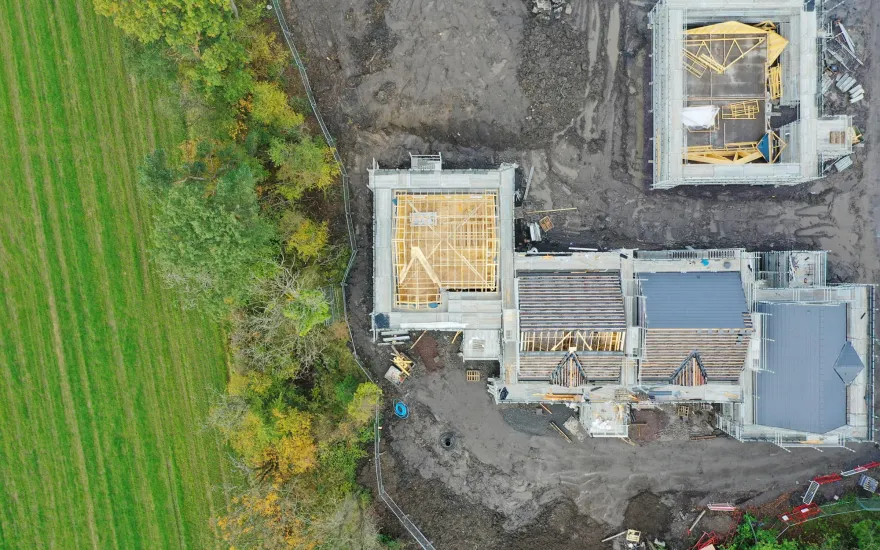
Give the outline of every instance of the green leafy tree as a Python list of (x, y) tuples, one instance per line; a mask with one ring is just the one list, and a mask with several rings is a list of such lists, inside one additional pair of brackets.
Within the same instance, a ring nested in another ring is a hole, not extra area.
[(321, 542), (322, 548), (331, 548), (343, 550), (378, 550), (382, 548), (373, 515), (371, 511), (368, 499), (349, 494), (340, 501), (333, 510), (319, 517), (314, 526), (314, 537)]
[(167, 90), (175, 87), (178, 75), (176, 63), (167, 55), (167, 46), (161, 42), (144, 43), (134, 40), (124, 40), (123, 45), (123, 55), (127, 69), (137, 78), (162, 84)]
[(299, 336), (305, 336), (315, 327), (324, 323), (331, 318), (329, 304), (323, 291), (316, 289), (300, 289), (286, 296), (286, 302), (283, 307), (284, 316), (294, 321), (299, 331)]
[(274, 33), (267, 33), (256, 29), (249, 34), (246, 48), (250, 58), (249, 69), (256, 78), (263, 80), (271, 80), (277, 78), (290, 62), (290, 55), (288, 51), (278, 39)]
[(357, 486), (356, 475), (359, 461), (368, 455), (360, 446), (353, 442), (343, 442), (319, 444), (318, 458), (319, 466), (315, 480), (316, 484), (315, 489), (332, 501), (338, 501), (356, 490)]
[[(110, 18), (128, 35), (145, 44), (165, 43), (180, 67), (181, 73), (208, 96), (231, 104), (248, 93), (252, 84), (252, 75), (244, 69), (249, 59), (246, 47), (240, 38), (245, 32), (246, 22), (237, 16), (236, 3), (226, 0), (93, 0), (97, 12)], [(248, 19), (252, 18), (251, 13), (258, 10), (248, 5)]]
[[(232, 350), (239, 368), (243, 373), (254, 370), (270, 374), (274, 379), (287, 383), (300, 377), (304, 369), (308, 369), (324, 356), (326, 347), (331, 341), (323, 331), (313, 330), (329, 318), (329, 307), (322, 291), (310, 291), (311, 287), (301, 272), (295, 272), (286, 266), (275, 266), (273, 275), (262, 280), (253, 290), (246, 306), (233, 317), (233, 327), (230, 337)], [(307, 307), (305, 303), (310, 295), (314, 295), (314, 302)], [(309, 312), (308, 308), (314, 308), (318, 312)]]
[(190, 63), (185, 64), (184, 75), (210, 97), (231, 105), (248, 94), (254, 85), (252, 75), (243, 68), (248, 61), (247, 51), (241, 42), (228, 34), (224, 34), (212, 41), (210, 45), (206, 46), (197, 59)]
[(288, 95), (274, 82), (256, 82), (253, 86), (251, 112), (253, 118), (259, 123), (277, 128), (282, 131), (290, 131), (302, 125), (305, 118), (300, 114), (295, 112), (288, 102)]
[(279, 183), (278, 191), (289, 200), (298, 200), (306, 192), (312, 190), (326, 190), (331, 186), (340, 172), (331, 150), (318, 140), (305, 138), (297, 142), (285, 141), (277, 138), (272, 140), (269, 149), (269, 156), (272, 162), (277, 168), (276, 176)]
[(260, 216), (255, 190), (256, 179), (249, 166), (238, 166), (222, 172), (216, 178), (193, 175), (192, 170), (180, 179), (180, 172), (168, 167), (165, 153), (157, 153), (148, 157), (141, 170), (140, 184), (152, 194), (156, 208), (151, 243), (152, 253), (164, 281), (179, 292), (186, 306), (200, 306), (210, 313), (223, 316), (231, 307), (242, 303), (256, 279), (270, 271), (274, 232), (270, 224)]
[(382, 393), (380, 388), (371, 382), (365, 382), (360, 384), (355, 392), (354, 397), (347, 407), (347, 416), (350, 421), (359, 427), (368, 423), (373, 417), (376, 408), (381, 398)]

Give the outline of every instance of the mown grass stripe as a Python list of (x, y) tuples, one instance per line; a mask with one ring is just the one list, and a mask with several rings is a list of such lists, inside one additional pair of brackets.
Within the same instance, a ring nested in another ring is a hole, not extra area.
[[(129, 194), (130, 200), (124, 203), (131, 205), (135, 204), (134, 189), (133, 181), (127, 181), (120, 179), (115, 182), (108, 179), (108, 188), (114, 183), (120, 183), (123, 185), (117, 185), (119, 192)], [(181, 491), (176, 490), (177, 486), (180, 485), (180, 479), (175, 480), (172, 476), (166, 479), (168, 487), (166, 488), (174, 495), (170, 496), (172, 504), (177, 504), (180, 499)], [(201, 461), (197, 460), (191, 451), (195, 450), (195, 446), (188, 446), (186, 450), (189, 450), (188, 456), (181, 457), (189, 460), (191, 466), (195, 471), (205, 474), (205, 471), (197, 466)], [(151, 402), (151, 410), (163, 410), (160, 405), (159, 397), (153, 388), (147, 388), (148, 398)], [(161, 429), (168, 424), (181, 423), (179, 419), (169, 418), (164, 422), (156, 424), (160, 429), (157, 435), (160, 439), (165, 439)], [(185, 522), (179, 521), (177, 526), (179, 536), (182, 542), (185, 536), (186, 526)], [(159, 369), (157, 372), (161, 374), (164, 382), (167, 369)], [(110, 117), (111, 121), (119, 120), (118, 113), (113, 113)], [(178, 469), (171, 464), (167, 471), (172, 473)], [(118, 134), (120, 130), (118, 124), (114, 124), (114, 133)], [(122, 139), (117, 139), (112, 142), (114, 144), (124, 143)], [(84, 37), (95, 36), (91, 33), (85, 32)], [(177, 461), (176, 454), (171, 457), (171, 462)], [(96, 77), (101, 78), (100, 70), (95, 72)], [(204, 482), (210, 485), (210, 480), (205, 476)], [(105, 198), (99, 189), (99, 198)], [(106, 157), (106, 149), (112, 149), (112, 147), (104, 147)], [(96, 113), (97, 118), (100, 122), (101, 117)], [(88, 48), (88, 38), (85, 43)], [(102, 67), (109, 67), (109, 65), (102, 65)], [(174, 387), (181, 387), (178, 383)], [(120, 64), (120, 72), (122, 68)]]
[[(46, 278), (50, 318), (53, 324), (53, 339), (56, 343), (56, 361), (60, 375), (62, 401), (65, 405), (66, 421), (78, 444), (74, 448), (80, 461), (81, 476), (90, 524), (89, 531), (98, 535), (91, 540), (94, 546), (116, 546), (115, 528), (110, 488), (112, 481), (104, 463), (104, 452), (96, 420), (96, 409), (104, 404), (104, 396), (94, 396), (91, 387), (94, 382), (89, 378), (101, 375), (100, 371), (88, 370), (85, 365), (84, 334), (62, 336), (62, 327), (79, 326), (85, 304), (74, 298), (72, 287), (82, 282), (73, 280), (69, 268), (77, 265), (72, 249), (84, 243), (84, 235), (69, 225), (70, 215), (79, 214), (80, 206), (77, 201), (64, 201), (64, 208), (60, 209), (53, 182), (67, 179), (58, 170), (59, 162), (49, 163), (49, 153), (64, 150), (47, 144), (63, 115), (60, 99), (61, 92), (50, 50), (32, 44), (32, 34), (27, 34), (20, 38), (28, 65), (37, 68), (28, 75), (33, 94), (24, 99), (23, 106), (30, 115), (33, 131), (31, 135), (33, 152), (31, 166), (36, 176), (30, 183), (29, 189), (39, 209), (40, 229), (45, 234), (37, 237), (54, 251), (49, 256), (44, 249), (39, 251), (46, 265), (51, 265)], [(33, 9), (23, 10), (17, 4), (15, 17), (25, 27), (40, 34), (46, 33), (41, 24), (44, 20)], [(63, 191), (69, 186), (59, 186), (56, 190)], [(98, 522), (105, 528), (98, 530)]]
[[(33, 468), (27, 459), (28, 450), (24, 446), (24, 434), (35, 429), (35, 422), (30, 423), (23, 419), (27, 414), (28, 403), (14, 398), (22, 391), (24, 371), (14, 367), (24, 365), (22, 340), (16, 337), (15, 331), (20, 329), (20, 321), (14, 314), (14, 305), (10, 293), (5, 293), (0, 312), (0, 372), (4, 395), (0, 408), (0, 417), (5, 418), (5, 429), (14, 433), (16, 437), (0, 438), (3, 452), (1, 460), (4, 467), (0, 469), (0, 502), (8, 502), (13, 504), (0, 510), (0, 540), (14, 541), (29, 537), (41, 544), (45, 544), (44, 534), (34, 529), (34, 522), (28, 522), (27, 516), (39, 519), (40, 511), (34, 498), (29, 498), (24, 492), (33, 489), (19, 479), (33, 474)], [(4, 288), (11, 288), (11, 277), (21, 277), (21, 265), (10, 251), (13, 245), (20, 244), (24, 238), (14, 220), (10, 217), (4, 219), (0, 236), (0, 275)], [(17, 149), (18, 137), (10, 125), (0, 125), (0, 162), (7, 167), (7, 177), (20, 177), (20, 163), (12, 151)], [(9, 120), (12, 116), (10, 105), (12, 100), (9, 82), (15, 78), (8, 65), (4, 64), (5, 71), (0, 74), (0, 120)], [(0, 207), (9, 212), (14, 202), (14, 190), (0, 194)], [(0, 36), (9, 36), (8, 21), (0, 19)], [(51, 505), (55, 505), (54, 494), (50, 493)], [(24, 268), (29, 263), (25, 259)]]
[[(48, 300), (46, 312), (52, 327), (51, 341), (53, 346), (53, 352), (61, 379), (61, 400), (64, 406), (67, 427), (73, 437), (73, 444), (71, 448), (77, 460), (76, 469), (78, 476), (79, 487), (85, 497), (90, 494), (90, 484), (86, 466), (85, 449), (79, 433), (79, 427), (75, 418), (75, 410), (74, 398), (69, 386), (63, 383), (67, 376), (67, 370), (65, 362), (65, 343), (61, 333), (61, 321), (53, 290), (53, 283), (51, 279), (56, 273), (55, 269), (57, 262), (47, 254), (47, 243), (44, 224), (46, 218), (45, 205), (40, 203), (39, 198), (34, 191), (34, 186), (38, 184), (51, 184), (36, 164), (39, 146), (33, 136), (19, 133), (19, 149), (24, 160), (26, 182), (30, 195), (31, 213), (36, 224), (37, 248), (41, 263), (45, 266), (41, 275)], [(25, 123), (21, 100), (23, 96), (31, 98), (35, 92), (32, 73), (24, 75), (32, 80), (23, 87), (21, 96), (14, 97), (12, 102), (13, 120), (19, 128), (23, 128)], [(100, 544), (95, 521), (95, 509), (87, 499), (86, 514), (91, 545), (96, 548)], [(27, 41), (20, 41), (26, 45), (23, 49), (24, 57), (19, 59), (28, 59)], [(18, 12), (16, 21), (21, 29), (25, 26)], [(17, 63), (19, 72), (23, 72), (23, 65)], [(7, 2), (7, 13), (12, 12)], [(24, 80), (20, 78), (19, 83), (23, 84)]]
[[(50, 304), (45, 299), (45, 277), (41, 277), (41, 290), (34, 288), (31, 296), (37, 297), (32, 307), (21, 309), (27, 317), (27, 339), (22, 341), (28, 353), (29, 364), (41, 370), (37, 373), (42, 395), (49, 403), (48, 409), (54, 413), (50, 418), (59, 419), (62, 425), (61, 429), (49, 419), (49, 424), (54, 441), (46, 447), (41, 446), (45, 443), (41, 438), (34, 442), (35, 457), (49, 461), (63, 449), (74, 449), (77, 443), (71, 440), (66, 429), (64, 411), (69, 402), (64, 403), (60, 395), (54, 391), (58, 386), (59, 372), (52, 363), (57, 356), (57, 342), (53, 331), (52, 318), (46, 313)], [(33, 239), (25, 250), (13, 251), (15, 257), (39, 256), (36, 261), (37, 268), (21, 280), (29, 282), (47, 270), (44, 254), (31, 254), (31, 250), (45, 250), (38, 242), (43, 236), (40, 231), (41, 217), (34, 215), (36, 204), (29, 186), (23, 185), (38, 175), (30, 162), (34, 149), (28, 142), (26, 131), (29, 127), (22, 123), (21, 98), (33, 96), (33, 88), (28, 81), (26, 67), (20, 52), (13, 49), (7, 41), (4, 48), (4, 71), (17, 86), (9, 96), (10, 116), (7, 120), (14, 120), (15, 139), (16, 143), (7, 149), (20, 157), (19, 161), (11, 165), (20, 169), (19, 177), (12, 180), (14, 194), (21, 209), (10, 211), (22, 216), (22, 228), (29, 228)], [(65, 508), (76, 512), (76, 505), (83, 495), (70, 494), (71, 488), (81, 487), (84, 471), (74, 465), (63, 478), (54, 480), (69, 497)], [(70, 526), (82, 523), (86, 515), (80, 510), (78, 514), (71, 514)], [(36, 485), (33, 492), (42, 492), (42, 485)], [(46, 468), (41, 475), (51, 475), (51, 470)], [(89, 531), (87, 538), (95, 539), (93, 531)], [(7, 40), (11, 34), (2, 33)], [(0, 18), (8, 22), (11, 17)], [(17, 52), (19, 57), (11, 57)], [(77, 536), (83, 535), (79, 530)]]
[[(86, 95), (82, 99), (71, 103), (71, 109), (75, 115), (92, 122), (86, 131), (113, 137), (101, 143), (100, 150), (90, 155), (82, 152), (82, 144), (90, 143), (83, 134), (75, 140), (74, 154), (77, 158), (76, 166), (82, 172), (76, 180), (86, 184), (78, 192), (85, 199), (84, 206), (94, 214), (90, 219), (92, 237), (91, 242), (98, 258), (107, 258), (106, 249), (121, 251), (123, 244), (117, 236), (124, 236), (134, 223), (117, 216), (115, 226), (95, 224), (96, 219), (115, 219), (104, 203), (109, 202), (109, 188), (115, 179), (110, 167), (125, 162), (131, 157), (120, 130), (119, 122), (123, 117), (113, 102), (94, 102)], [(114, 337), (108, 340), (112, 345), (109, 351), (119, 387), (132, 387), (126, 368), (137, 361), (137, 353), (133, 347), (134, 339), (126, 310), (136, 305), (127, 297), (135, 277), (125, 277), (112, 280), (107, 271), (125, 272), (124, 266), (134, 261), (116, 253), (117, 263), (98, 262), (93, 264), (97, 285), (112, 290), (104, 294), (106, 322)], [(140, 493), (139, 504), (141, 509), (138, 514), (128, 511), (132, 519), (136, 519), (161, 502), (170, 490), (166, 487), (157, 491), (150, 486), (162, 477), (141, 467), (142, 463), (148, 461), (146, 455), (156, 453), (160, 447), (154, 439), (143, 445), (137, 435), (148, 436), (152, 432), (139, 428), (131, 393), (127, 391), (120, 394), (127, 442), (133, 443), (132, 448), (121, 446), (116, 450), (136, 457), (124, 483), (135, 486)], [(129, 526), (129, 530), (139, 533), (142, 542), (149, 546), (170, 544), (163, 538), (164, 526), (154, 523), (142, 524)], [(66, 32), (61, 28), (64, 57), (71, 61), (68, 66), (69, 73), (81, 69), (82, 59), (71, 45)], [(88, 21), (82, 21), (83, 34), (72, 38), (86, 50), (97, 50), (97, 44), (88, 38), (96, 36)], [(109, 78), (104, 72), (105, 63), (90, 73), (90, 81), (100, 82)], [(122, 312), (122, 323), (117, 322), (117, 309)], [(121, 204), (130, 204), (134, 197), (126, 197)], [(112, 125), (112, 132), (106, 130), (108, 125)], [(75, 16), (82, 17), (78, 9)], [(142, 408), (138, 410), (157, 410)]]
[[(6, 256), (21, 269), (1, 267), (5, 303), (0, 302), (0, 320), (15, 323), (0, 338), (14, 342), (19, 358), (0, 353), (0, 381), (12, 379), (16, 402), (0, 409), (19, 426), (20, 443), (0, 434), (0, 453), (19, 466), (15, 474), (0, 473), (3, 490), (22, 501), (15, 511), (0, 500), (0, 533), (16, 532), (11, 548), (111, 546), (134, 547), (214, 546), (216, 542), (207, 520), (228, 495), (213, 488), (228, 479), (217, 438), (200, 430), (210, 389), (221, 387), (225, 376), (223, 337), (217, 326), (195, 314), (179, 312), (149, 270), (144, 252), (146, 212), (136, 203), (133, 168), (149, 145), (173, 143), (179, 120), (150, 120), (161, 114), (154, 92), (130, 80), (119, 59), (119, 33), (109, 30), (106, 21), (96, 19), (87, 0), (28, 3), (26, 11), (7, 0), (0, 5), (0, 34), (2, 73), (2, 96), (18, 96), (2, 123), (1, 156), (23, 166), (21, 175), (11, 175), (13, 189), (2, 198), (4, 227), (23, 225), (20, 235), (3, 241)], [(88, 508), (100, 519), (101, 531), (96, 540)], [(129, 108), (134, 97), (145, 98), (143, 110)], [(57, 453), (57, 449), (79, 449), (80, 453)], [(27, 470), (32, 455), (39, 464)], [(89, 457), (84, 467), (78, 455)]]

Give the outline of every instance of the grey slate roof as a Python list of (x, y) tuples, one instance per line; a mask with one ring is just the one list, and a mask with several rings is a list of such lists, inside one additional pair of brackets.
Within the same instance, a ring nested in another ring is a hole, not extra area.
[(846, 342), (840, 352), (834, 366), (835, 370), (845, 384), (847, 385), (851, 384), (862, 370), (864, 370), (864, 364), (850, 342)]
[(696, 329), (715, 328), (720, 329), (745, 328), (743, 314), (748, 310), (739, 272), (721, 272), (719, 273), (639, 273), (638, 277), (641, 281), (642, 294), (645, 298), (646, 328)]
[(559, 273), (519, 273), (518, 285), (520, 330), (578, 330), (604, 332), (626, 331), (626, 318), (619, 272), (576, 273), (563, 272)]
[(846, 401), (845, 384), (834, 368), (846, 343), (846, 304), (823, 305), (796, 303), (759, 303), (756, 310), (770, 315), (765, 322), (764, 347), (768, 369), (774, 372), (761, 372), (757, 373), (755, 420), (756, 424), (813, 433), (822, 434), (846, 424)]

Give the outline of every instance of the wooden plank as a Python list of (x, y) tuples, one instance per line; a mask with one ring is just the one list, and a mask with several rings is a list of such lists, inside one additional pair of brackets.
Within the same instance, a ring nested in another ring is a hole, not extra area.
[(551, 427), (569, 443), (573, 443), (570, 437), (557, 425), (555, 421), (552, 421), (549, 423)]

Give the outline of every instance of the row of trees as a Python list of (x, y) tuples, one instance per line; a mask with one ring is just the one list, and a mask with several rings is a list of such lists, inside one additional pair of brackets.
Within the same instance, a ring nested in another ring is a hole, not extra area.
[(332, 237), (329, 222), (339, 171), (330, 149), (310, 131), (307, 103), (289, 100), (288, 54), (271, 30), (274, 24), (263, 0), (93, 0), (98, 12), (107, 16), (132, 39), (127, 60), (135, 75), (162, 85), (173, 102), (169, 108), (183, 115), (188, 139), (172, 150), (157, 150), (144, 159), (138, 184), (154, 213), (151, 240), (151, 255), (164, 282), (178, 294), (186, 307), (197, 308), (227, 325), (232, 362), (227, 388), (217, 398), (208, 420), (226, 440), (243, 479), (227, 515), (213, 520), (230, 546), (268, 548), (375, 548), (392, 543), (381, 542), (369, 511), (369, 497), (356, 485), (356, 468), (373, 436), (371, 419), (382, 394), (377, 386), (363, 380), (346, 343), (347, 329), (332, 323), (328, 289), (340, 283), (348, 251)]

